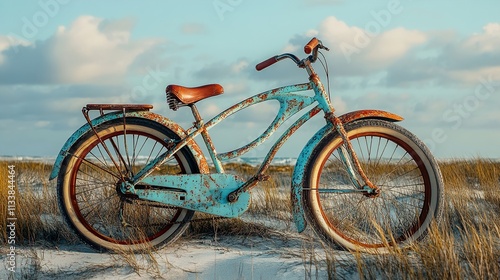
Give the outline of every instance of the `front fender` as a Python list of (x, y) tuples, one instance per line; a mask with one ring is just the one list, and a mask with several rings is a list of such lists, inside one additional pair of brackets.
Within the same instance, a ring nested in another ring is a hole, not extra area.
[[(294, 221), (299, 233), (305, 230), (307, 223), (304, 213), (304, 207), (302, 201), (302, 191), (304, 176), (308, 162), (309, 162), (313, 152), (316, 147), (325, 136), (332, 132), (336, 128), (329, 122), (325, 126), (320, 129), (307, 143), (301, 152), (297, 160), (292, 177), (291, 188), (292, 208)], [(339, 117), (344, 125), (351, 122), (362, 119), (380, 119), (388, 121), (395, 122), (403, 120), (401, 116), (389, 112), (378, 110), (360, 110), (347, 113)]]
[[(50, 181), (58, 176), (61, 166), (69, 150), (81, 137), (92, 129), (88, 123), (81, 127), (70, 136), (61, 149), (56, 159), (49, 178)], [(180, 126), (171, 120), (162, 116), (149, 111), (131, 111), (125, 113), (125, 117), (134, 117), (147, 119), (155, 121), (163, 125), (173, 131), (181, 138), (187, 135), (185, 130)], [(201, 150), (195, 141), (190, 141), (187, 145), (195, 157), (201, 173), (209, 173), (209, 168), (205, 158)], [(92, 120), (91, 122), (94, 127), (115, 119), (123, 118), (123, 111), (116, 111), (98, 117)]]

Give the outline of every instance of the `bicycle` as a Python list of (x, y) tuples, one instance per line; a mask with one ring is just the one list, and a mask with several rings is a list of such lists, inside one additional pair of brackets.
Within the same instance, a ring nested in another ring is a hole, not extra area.
[[(146, 104), (88, 104), (81, 110), (87, 122), (68, 139), (59, 153), (50, 176), (51, 180), (57, 177), (58, 201), (64, 219), (83, 241), (100, 250), (140, 250), (153, 247), (162, 247), (175, 241), (186, 229), (196, 211), (227, 218), (238, 217), (248, 209), (250, 202), (250, 192), (256, 184), (269, 178), (265, 173), (276, 153), (294, 132), (318, 113), (323, 112), (326, 124), (310, 138), (298, 157), (293, 173), (291, 187), (293, 218), (298, 232), (303, 232), (309, 223), (320, 239), (330, 245), (339, 244), (343, 249), (377, 253), (387, 252), (391, 246), (406, 247), (427, 237), (432, 221), (439, 221), (442, 211), (443, 181), (438, 165), (428, 149), (417, 137), (396, 123), (404, 119), (393, 113), (377, 110), (361, 110), (336, 116), (330, 98), (312, 65), (316, 61), (321, 50), (329, 51), (320, 40), (314, 38), (303, 48), (308, 57), (301, 59), (289, 52), (272, 57), (258, 64), (255, 68), (260, 71), (283, 59), (290, 59), (307, 72), (310, 82), (281, 87), (252, 96), (230, 107), (205, 123), (198, 112), (196, 102), (224, 93), (221, 85), (213, 84), (192, 88), (175, 85), (166, 86), (166, 94), (170, 109), (190, 107), (195, 121), (187, 130), (165, 117), (150, 111), (154, 106)], [(252, 105), (275, 99), (281, 104), (278, 113), (267, 129), (253, 141), (233, 151), (218, 154), (207, 131), (229, 116)], [(225, 173), (222, 161), (240, 156), (264, 142), (289, 118), (302, 111), (306, 111), (291, 124), (269, 150), (256, 174), (245, 181), (235, 175)], [(207, 160), (194, 138), (200, 135), (207, 147), (215, 172), (210, 172)], [(100, 116), (90, 119), (89, 111), (97, 111)], [(301, 93), (313, 91), (314, 95)]]

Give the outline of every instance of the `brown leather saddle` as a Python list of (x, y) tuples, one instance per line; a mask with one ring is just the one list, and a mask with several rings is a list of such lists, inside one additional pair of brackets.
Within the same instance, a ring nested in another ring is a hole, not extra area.
[(206, 98), (222, 94), (224, 90), (222, 86), (218, 84), (210, 84), (197, 87), (186, 87), (178, 85), (168, 85), (166, 89), (167, 96), (167, 100), (169, 104), (170, 109), (177, 110), (179, 107), (188, 105), (193, 104), (197, 102)]

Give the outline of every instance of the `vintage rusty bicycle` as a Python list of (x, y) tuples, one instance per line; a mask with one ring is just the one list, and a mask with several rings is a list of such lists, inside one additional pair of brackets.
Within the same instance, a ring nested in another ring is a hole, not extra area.
[[(276, 88), (248, 98), (232, 106), (204, 123), (195, 104), (201, 100), (222, 94), (222, 86), (214, 84), (191, 88), (175, 85), (167, 86), (166, 91), (169, 107), (174, 110), (189, 106), (194, 117), (194, 125), (186, 130), (168, 118), (150, 111), (154, 106), (145, 104), (88, 104), (82, 110), (87, 122), (72, 135), (63, 146), (55, 162), (50, 179), (57, 178), (58, 198), (62, 214), (69, 225), (83, 241), (100, 250), (138, 250), (166, 245), (176, 240), (186, 229), (197, 211), (218, 217), (233, 218), (242, 215), (249, 207), (251, 199), (250, 191), (260, 182), (269, 178), (266, 172), (280, 147), (305, 123), (319, 113), (324, 113), (325, 125), (312, 136), (298, 156), (291, 180), (291, 198), (293, 218), (298, 231), (303, 232), (308, 224), (326, 244), (337, 244), (346, 249), (377, 253), (385, 252), (392, 246), (406, 247), (426, 237), (432, 222), (440, 220), (443, 197), (443, 180), (436, 161), (424, 144), (411, 133), (395, 123), (404, 120), (399, 115), (379, 110), (360, 110), (336, 116), (329, 95), (312, 66), (321, 50), (329, 50), (316, 37), (303, 48), (308, 57), (302, 59), (288, 53), (275, 56), (260, 63), (255, 67), (259, 71), (283, 59), (290, 59), (300, 68), (306, 70), (310, 82)], [(253, 141), (233, 151), (217, 153), (208, 131), (227, 117), (248, 107), (266, 101), (279, 101), (279, 111), (267, 129)], [(224, 171), (223, 162), (242, 155), (267, 140), (286, 121), (299, 112), (303, 112), (283, 133), (272, 146), (255, 175), (246, 180)], [(200, 135), (206, 146), (215, 171), (211, 172), (206, 158), (193, 138)], [(93, 119), (88, 115), (94, 110), (98, 115)]]

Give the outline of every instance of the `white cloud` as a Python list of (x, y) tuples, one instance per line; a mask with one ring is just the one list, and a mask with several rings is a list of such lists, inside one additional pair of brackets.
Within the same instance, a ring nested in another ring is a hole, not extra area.
[(235, 81), (231, 82), (227, 82), (223, 84), (224, 90), (226, 92), (234, 96), (241, 94), (248, 94), (249, 87), (246, 81)]
[(146, 53), (152, 51), (164, 42), (158, 39), (150, 39), (136, 40), (132, 39), (131, 34), (134, 23), (132, 19), (112, 20), (105, 20), (91, 16), (80, 16), (69, 26), (60, 26), (55, 34), (46, 40), (28, 44), (19, 40), (15, 46), (8, 37), (0, 37), (0, 83), (15, 84), (117, 84), (123, 82), (126, 75), (134, 65), (141, 65), (134, 60), (142, 57)]
[(383, 33), (379, 36), (373, 39), (373, 45), (367, 48), (367, 52), (364, 58), (367, 63), (375, 63), (383, 67), (405, 56), (414, 47), (422, 44), (427, 41), (426, 35), (424, 33), (419, 31), (409, 30), (402, 28), (396, 28)]
[(159, 43), (159, 40), (152, 40), (132, 41), (130, 37), (131, 36), (130, 23), (125, 22), (119, 23), (114, 22), (107, 24), (101, 19), (90, 16), (81, 16), (68, 28), (60, 27), (53, 39), (52, 55), (57, 68), (59, 71), (59, 78), (61, 82), (68, 83), (107, 83), (118, 82), (123, 78), (129, 67), (137, 56)]
[(249, 65), (248, 61), (244, 60), (241, 60), (231, 65), (231, 69), (233, 73), (239, 73), (246, 69)]
[(500, 44), (500, 23), (489, 23), (483, 27), (483, 32), (472, 36), (467, 39), (463, 44), (463, 48), (469, 51), (490, 52), (498, 52)]
[(200, 69), (194, 72), (194, 76), (209, 83), (216, 81), (220, 82), (223, 77), (230, 77), (231, 80), (234, 80), (234, 78), (239, 76), (241, 72), (249, 69), (249, 62), (245, 59), (238, 59), (233, 62), (217, 61), (209, 63), (204, 64)]
[(298, 52), (299, 48), (297, 45), (289, 44), (288, 44), (284, 47), (283, 52), (286, 53), (293, 53)]
[(334, 108), (335, 108), (335, 111), (341, 114), (348, 112), (348, 107), (346, 102), (339, 96), (333, 96), (331, 100), (332, 103)]
[[(298, 54), (302, 53), (303, 46), (314, 36), (321, 40), (325, 46), (330, 47), (330, 52), (324, 52), (338, 86), (342, 84), (342, 89), (355, 88), (370, 86), (395, 87), (424, 87), (428, 88), (436, 85), (475, 86), (482, 80), (487, 79), (497, 83), (500, 82), (500, 23), (490, 23), (485, 25), (480, 32), (464, 36), (449, 30), (433, 30), (424, 32), (419, 30), (412, 30), (400, 27), (392, 28), (381, 28), (376, 32), (369, 33), (365, 28), (349, 24), (335, 17), (331, 16), (324, 19), (317, 28), (295, 36), (289, 40), (285, 50)], [(294, 72), (294, 68), (285, 63), (281, 63), (265, 73), (249, 73), (252, 78), (292, 83), (304, 77), (302, 72)], [(316, 70), (321, 72), (316, 65)]]
[[(364, 28), (349, 24), (333, 16), (329, 16), (322, 21), (317, 28), (291, 38), (284, 50), (303, 55), (302, 48), (314, 36), (321, 40), (331, 50), (327, 52), (323, 51), (331, 69), (336, 78), (344, 79), (354, 77), (361, 77), (368, 80), (381, 80), (388, 68), (392, 67), (413, 54), (416, 50), (429, 44), (430, 36), (424, 32), (399, 27), (385, 30), (382, 26), (378, 33), (369, 32)], [(274, 67), (275, 71), (269, 71), (262, 75), (258, 73), (251, 73), (251, 77), (259, 79), (279, 80), (285, 82), (294, 82), (304, 78), (304, 73), (296, 70), (288, 64), (281, 63)], [(316, 66), (318, 72), (321, 66)]]
[(402, 28), (398, 28), (386, 30), (381, 29), (377, 34), (356, 26), (350, 26), (346, 23), (332, 16), (327, 18), (320, 24), (317, 37), (323, 40), (324, 44), (332, 49), (332, 52), (337, 58), (338, 63), (346, 69), (351, 69), (358, 72), (375, 71), (383, 69), (395, 61), (405, 56), (414, 47), (425, 43), (428, 40), (423, 32)]
[(428, 33), (430, 43), (420, 50), (420, 54), (431, 54), (430, 56), (420, 55), (417, 53), (411, 53), (398, 61), (388, 68), (388, 83), (391, 85), (398, 85), (411, 83), (426, 84), (450, 84), (448, 83), (473, 86), (486, 78), (496, 81), (500, 81), (500, 24), (496, 23), (491, 23), (484, 26), (482, 32), (474, 34), (464, 38), (460, 38), (457, 34), (447, 34), (443, 38), (442, 33)]
[(218, 103), (209, 103), (204, 105), (201, 109), (203, 113), (203, 116), (208, 116), (212, 117), (221, 112), (223, 110), (216, 104)]
[(1, 66), (4, 61), (5, 57), (3, 53), (3, 52), (8, 50), (13, 47), (15, 53), (16, 51), (17, 53), (17, 47), (20, 46), (27, 46), (31, 45), (31, 43), (23, 39), (24, 40), (15, 37), (11, 35), (6, 36), (0, 35), (0, 64)]
[(470, 84), (474, 85), (480, 83), (481, 80), (485, 80), (487, 79), (495, 81), (500, 81), (500, 65), (496, 66), (488, 67), (482, 67), (478, 69), (470, 69), (450, 71), (448, 75), (452, 80), (459, 81), (462, 83)]
[(8, 37), (4, 36), (0, 36), (0, 64), (2, 64), (4, 57), (2, 54), (2, 52), (10, 47), (10, 42)]

